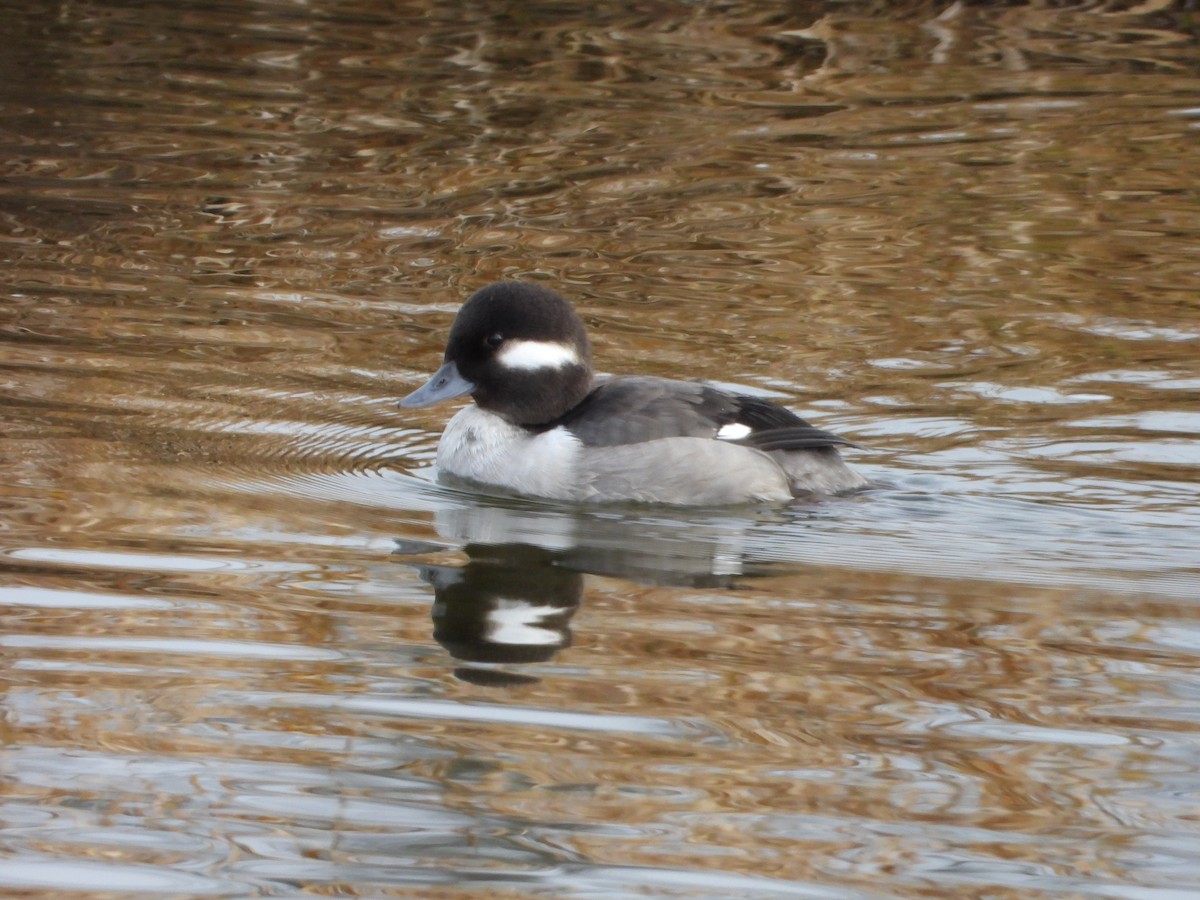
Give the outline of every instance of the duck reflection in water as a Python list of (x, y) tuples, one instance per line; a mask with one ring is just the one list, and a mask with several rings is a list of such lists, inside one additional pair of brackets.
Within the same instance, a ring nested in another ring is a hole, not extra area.
[(686, 517), (634, 509), (601, 511), (527, 501), (463, 496), (461, 505), (450, 503), (436, 510), (434, 524), (445, 545), (398, 541), (396, 555), (409, 556), (453, 546), (469, 557), (464, 565), (416, 564), (419, 576), (434, 588), (433, 621), (435, 638), (454, 658), (470, 665), (455, 669), (456, 677), (479, 684), (510, 685), (538, 680), (533, 676), (507, 667), (547, 662), (571, 644), (570, 621), (582, 602), (586, 573), (616, 577), (639, 583), (705, 587), (728, 587), (741, 578), (768, 572), (769, 562), (751, 560), (746, 549), (749, 533), (765, 516), (777, 518), (779, 514), (766, 511), (732, 513), (727, 510), (707, 516), (692, 510)]
[(462, 549), (470, 559), (464, 566), (426, 565), (417, 567), (421, 577), (435, 588), (435, 600), (432, 611), (435, 638), (455, 659), (483, 665), (456, 668), (455, 676), (477, 684), (508, 685), (537, 681), (531, 676), (493, 667), (497, 664), (515, 664), (545, 662), (571, 643), (570, 620), (579, 606), (583, 592), (583, 574), (553, 565), (552, 554), (540, 548), (520, 545), (491, 546), (484, 544), (469, 544)]

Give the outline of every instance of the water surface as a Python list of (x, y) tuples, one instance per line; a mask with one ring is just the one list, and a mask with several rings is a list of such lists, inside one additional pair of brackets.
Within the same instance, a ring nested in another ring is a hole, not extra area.
[[(1200, 514), (1200, 182), (1197, 19), (1189, 4), (603, 4), (580, 11), (550, 4), (32, 2), (8, 11), (0, 73), (0, 236), (6, 261), (0, 319), (0, 591), (5, 702), (2, 891), (19, 896), (991, 896), (1177, 897), (1200, 893)], [(437, 365), (453, 311), (474, 288), (505, 276), (542, 280), (566, 292), (590, 324), (600, 369), (712, 380), (771, 397), (870, 448), (850, 457), (879, 487), (860, 495), (778, 509), (579, 508), (474, 495), (438, 485), (430, 463), (447, 408), (399, 411), (394, 404)]]

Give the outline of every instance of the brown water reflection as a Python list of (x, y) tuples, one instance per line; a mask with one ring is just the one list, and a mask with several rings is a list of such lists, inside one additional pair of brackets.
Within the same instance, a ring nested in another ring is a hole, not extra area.
[[(1200, 314), (1197, 30), (1191, 3), (602, 5), (494, 4), (31, 3), (0, 16), (0, 234), (6, 259), (0, 321), (0, 590), (5, 706), (2, 888), (20, 896), (290, 896), (297, 892), (385, 896), (1185, 896), (1200, 892), (1197, 484)], [(760, 511), (587, 510), (481, 499), (436, 486), (427, 467), (445, 412), (394, 408), (437, 359), (452, 312), (472, 288), (504, 276), (547, 279), (568, 293), (588, 318), (601, 368), (722, 381), (769, 393), (873, 449), (854, 460), (882, 486), (860, 498)]]

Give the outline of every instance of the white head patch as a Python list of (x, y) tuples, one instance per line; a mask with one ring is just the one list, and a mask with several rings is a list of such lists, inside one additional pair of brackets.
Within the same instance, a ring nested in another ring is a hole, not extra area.
[(507, 343), (497, 356), (499, 363), (505, 367), (512, 369), (531, 370), (561, 368), (571, 365), (580, 365), (580, 360), (573, 346), (556, 342), (525, 340), (514, 340)]
[(558, 608), (547, 606), (532, 606), (523, 601), (500, 598), (496, 607), (489, 612), (487, 619), (488, 628), (487, 637), (491, 642), (503, 644), (534, 645), (552, 645), (561, 642), (561, 635), (545, 624), (545, 620), (560, 612)]

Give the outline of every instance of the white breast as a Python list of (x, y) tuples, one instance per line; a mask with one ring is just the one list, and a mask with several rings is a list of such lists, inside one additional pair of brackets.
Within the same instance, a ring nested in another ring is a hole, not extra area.
[(447, 425), (438, 446), (437, 464), (444, 472), (457, 477), (523, 494), (565, 500), (576, 499), (578, 494), (577, 471), (581, 442), (561, 427), (535, 435), (471, 404), (455, 415)]

